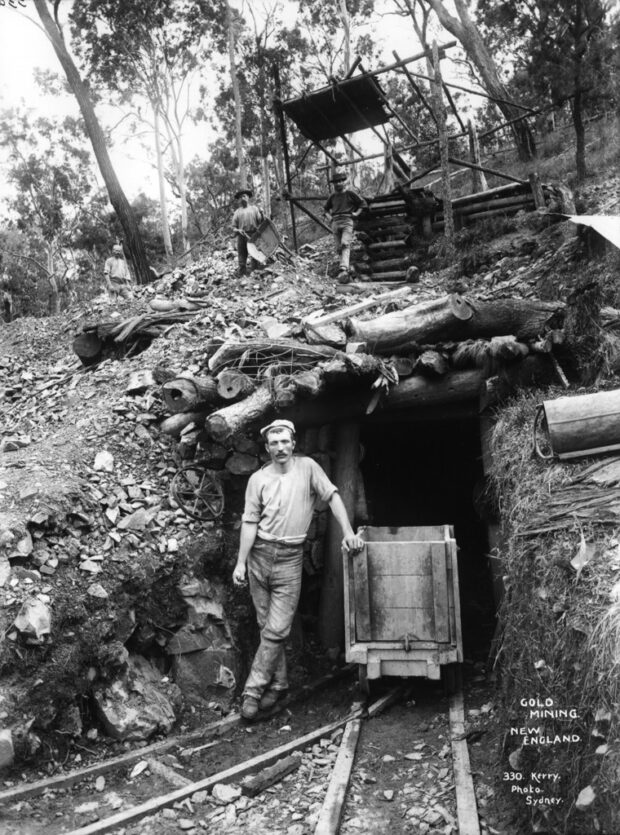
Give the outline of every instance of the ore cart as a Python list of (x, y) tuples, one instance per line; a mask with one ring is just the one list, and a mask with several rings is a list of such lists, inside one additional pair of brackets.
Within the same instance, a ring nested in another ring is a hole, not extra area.
[(451, 525), (417, 527), (366, 527), (359, 532), (367, 544), (359, 554), (346, 554), (344, 559), (345, 637), (347, 662), (358, 662), (362, 687), (368, 690), (368, 680), (389, 676), (440, 678), (443, 667), (449, 687), (458, 663), (463, 660), (456, 544)]

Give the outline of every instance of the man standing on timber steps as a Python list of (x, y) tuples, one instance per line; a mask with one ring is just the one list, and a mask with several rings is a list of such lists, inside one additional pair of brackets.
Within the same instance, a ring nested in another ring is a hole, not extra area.
[(327, 501), (343, 533), (343, 548), (356, 552), (364, 548), (364, 541), (353, 532), (344, 505), (336, 487), (317, 463), (309, 457), (293, 455), (295, 444), (295, 427), (289, 420), (276, 420), (261, 430), (271, 461), (250, 477), (246, 491), (238, 558), (233, 574), (234, 585), (244, 585), (247, 576), (261, 634), (261, 639), (244, 690), (241, 715), (248, 720), (255, 719), (259, 711), (271, 708), (288, 688), (285, 652), (285, 642), (290, 632), (301, 589), (303, 558), (303, 547), (316, 501)]
[(350, 250), (353, 239), (354, 219), (360, 215), (363, 209), (368, 207), (366, 202), (355, 190), (345, 188), (347, 176), (345, 173), (335, 173), (331, 181), (334, 185), (334, 190), (324, 205), (324, 212), (331, 218), (331, 227), (337, 252), (340, 260), (340, 271), (337, 278), (340, 283), (348, 283), (349, 277)]
[[(256, 231), (264, 216), (262, 210), (256, 206), (249, 204), (253, 194), (252, 190), (246, 188), (236, 192), (235, 199), (239, 201), (239, 206), (233, 214), (232, 227), (237, 237), (237, 246), (239, 277), (246, 275), (248, 255), (247, 242), (251, 235)], [(255, 261), (250, 258), (250, 272)]]

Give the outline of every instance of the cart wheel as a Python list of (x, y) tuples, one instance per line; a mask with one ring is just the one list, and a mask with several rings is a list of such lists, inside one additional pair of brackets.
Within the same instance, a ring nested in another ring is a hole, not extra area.
[(224, 495), (220, 483), (201, 464), (191, 463), (181, 468), (175, 475), (171, 483), (171, 492), (174, 498), (181, 508), (191, 517), (200, 520), (215, 520), (222, 515), (224, 508)]
[(368, 697), (370, 694), (370, 683), (367, 674), (367, 666), (364, 664), (358, 664), (358, 681), (361, 692)]

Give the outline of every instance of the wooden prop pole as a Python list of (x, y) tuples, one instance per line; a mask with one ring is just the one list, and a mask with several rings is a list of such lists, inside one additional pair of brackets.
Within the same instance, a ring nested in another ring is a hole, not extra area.
[[(342, 545), (342, 533), (335, 519), (331, 514), (327, 530), (323, 581), (319, 611), (319, 637), (325, 647), (344, 647), (344, 587)], [(351, 523), (353, 524), (356, 498), (356, 482), (359, 460), (359, 425), (355, 423), (342, 423), (337, 426), (336, 447), (336, 457), (332, 479), (338, 489)]]
[[(290, 192), (292, 185), (289, 154), (284, 115), (281, 103), (281, 83), (278, 65), (274, 63), (273, 68), (273, 72), (276, 97), (274, 100), (274, 105), (278, 118), (280, 137), (284, 159), (285, 173), (287, 189)], [(295, 212), (293, 204), (289, 203), (291, 218), (291, 223), (294, 248), (296, 252), (298, 248)]]
[(517, 183), (521, 185), (527, 185), (529, 181), (520, 179), (496, 170), (487, 167), (475, 165), (475, 164), (467, 161), (452, 157), (449, 157), (449, 161), (453, 164), (482, 171), (489, 174), (500, 177), (509, 181)]
[(298, 208), (306, 214), (316, 223), (329, 233), (331, 233), (330, 227), (323, 221), (313, 212), (307, 208), (297, 199), (290, 196), (286, 198)]
[(438, 130), (442, 176), (442, 191), (444, 222), (444, 236), (446, 243), (446, 254), (449, 259), (454, 258), (454, 218), (452, 208), (452, 193), (449, 164), (450, 160), (449, 154), (445, 112), (442, 92), (443, 86), (437, 42), (433, 41), (432, 52), (435, 78), (432, 86)]

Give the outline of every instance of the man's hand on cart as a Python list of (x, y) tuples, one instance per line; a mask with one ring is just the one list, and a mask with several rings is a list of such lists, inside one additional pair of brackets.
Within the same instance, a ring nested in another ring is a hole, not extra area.
[(353, 553), (359, 553), (365, 546), (365, 540), (357, 534), (353, 534), (348, 535), (343, 538), (342, 546), (345, 551)]

